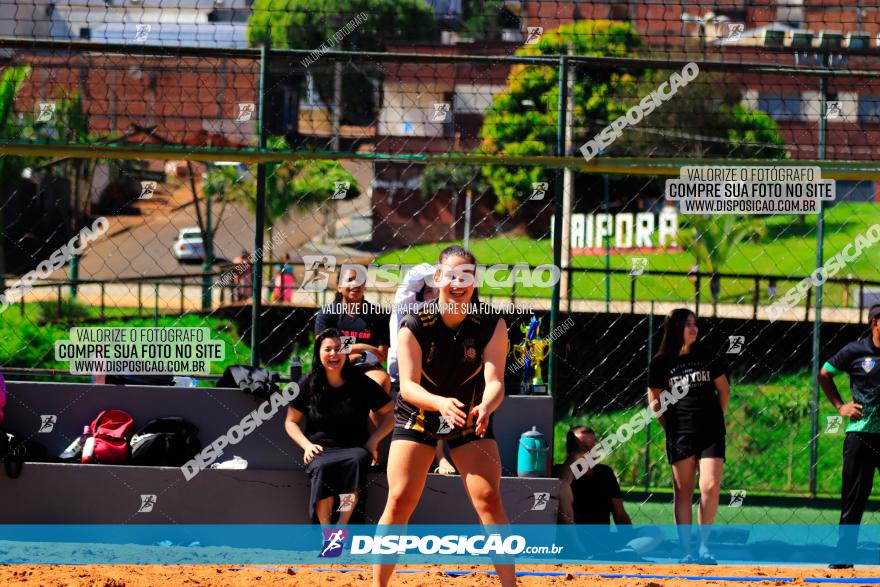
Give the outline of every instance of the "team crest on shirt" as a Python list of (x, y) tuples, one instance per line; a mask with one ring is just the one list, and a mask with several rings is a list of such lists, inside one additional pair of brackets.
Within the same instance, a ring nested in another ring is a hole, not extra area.
[(474, 339), (467, 339), (464, 343), (464, 356), (465, 360), (470, 361), (475, 361), (477, 358), (477, 351)]
[(868, 357), (863, 359), (861, 363), (861, 367), (866, 373), (870, 373), (876, 363), (875, 359), (872, 357)]

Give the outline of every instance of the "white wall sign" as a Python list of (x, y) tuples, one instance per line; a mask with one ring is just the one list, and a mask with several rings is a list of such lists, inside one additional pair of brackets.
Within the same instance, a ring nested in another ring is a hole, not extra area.
[[(615, 249), (634, 249), (672, 247), (677, 247), (678, 219), (677, 211), (671, 207), (665, 207), (657, 218), (652, 212), (605, 214), (571, 214), (571, 249), (603, 248), (605, 244), (605, 237), (609, 235), (611, 247)], [(551, 215), (551, 243), (553, 238), (553, 219)]]

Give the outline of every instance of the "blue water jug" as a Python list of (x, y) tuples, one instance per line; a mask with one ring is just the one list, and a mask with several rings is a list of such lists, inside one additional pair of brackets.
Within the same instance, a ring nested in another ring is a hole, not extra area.
[(534, 427), (531, 430), (523, 433), (520, 438), (517, 463), (517, 473), (519, 477), (545, 477), (547, 474), (547, 469), (549, 446), (543, 434)]

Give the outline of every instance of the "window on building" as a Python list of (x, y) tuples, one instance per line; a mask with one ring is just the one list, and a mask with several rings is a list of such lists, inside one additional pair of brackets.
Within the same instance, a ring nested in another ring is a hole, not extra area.
[(787, 94), (765, 94), (759, 94), (758, 104), (759, 109), (765, 112), (775, 120), (793, 120), (804, 118), (803, 107), (803, 103), (801, 95), (797, 93)]
[(803, 0), (782, 0), (778, 2), (776, 13), (776, 22), (796, 28), (802, 28), (804, 24), (804, 4)]
[(611, 6), (611, 19), (613, 20), (630, 21), (630, 12), (629, 5), (626, 1), (621, 3), (613, 3)]
[(880, 96), (862, 96), (860, 95), (858, 99), (858, 118), (860, 123), (880, 123)]

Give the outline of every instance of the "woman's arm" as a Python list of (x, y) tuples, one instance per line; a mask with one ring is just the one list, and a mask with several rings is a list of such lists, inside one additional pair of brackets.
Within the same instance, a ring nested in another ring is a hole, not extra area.
[(379, 358), (379, 363), (385, 363), (388, 357), (389, 345), (381, 344), (376, 347), (373, 347), (377, 350), (370, 352), (374, 352)]
[(726, 375), (721, 375), (712, 381), (719, 393), (719, 399), (721, 404), (722, 412), (726, 415), (730, 394), (730, 386)]
[(384, 345), (375, 346), (365, 343), (356, 343), (351, 346), (351, 353), (353, 354), (357, 353), (358, 355), (366, 351), (370, 352), (377, 356), (380, 363), (384, 363), (387, 359), (388, 346)]
[(312, 443), (305, 435), (302, 430), (300, 425), (305, 414), (289, 406), (285, 423), (285, 429), (288, 434), (304, 451), (304, 461), (306, 465), (319, 453), (323, 451), (323, 447)]
[(288, 407), (287, 416), (285, 422), (285, 429), (288, 434), (294, 441), (299, 446), (304, 450), (308, 447), (311, 443), (305, 435), (300, 426), (304, 417), (304, 414), (292, 407)]
[(649, 406), (654, 416), (665, 430), (666, 428), (666, 424), (665, 415), (660, 414), (659, 405), (659, 400), (662, 390), (657, 388), (653, 388), (649, 387), (647, 394)]
[(365, 447), (372, 455), (375, 462), (378, 462), (378, 447), (380, 443), (391, 431), (393, 427), (393, 402), (389, 401), (387, 404), (378, 410), (371, 411), (371, 420), (379, 420), (377, 427), (370, 436)]
[(825, 394), (836, 410), (843, 416), (857, 420), (863, 417), (862, 409), (863, 405), (852, 402), (844, 402), (833, 379), (836, 373), (827, 369), (834, 367), (827, 363), (821, 369), (817, 379)]
[(485, 386), (481, 403), (472, 409), (471, 414), (476, 418), (475, 427), (475, 433), (480, 436), (484, 435), (489, 423), (489, 416), (500, 406), (504, 399), (505, 392), (503, 379), (507, 349), (507, 333), (506, 324), (503, 318), (499, 318), (492, 336), (483, 353)]

